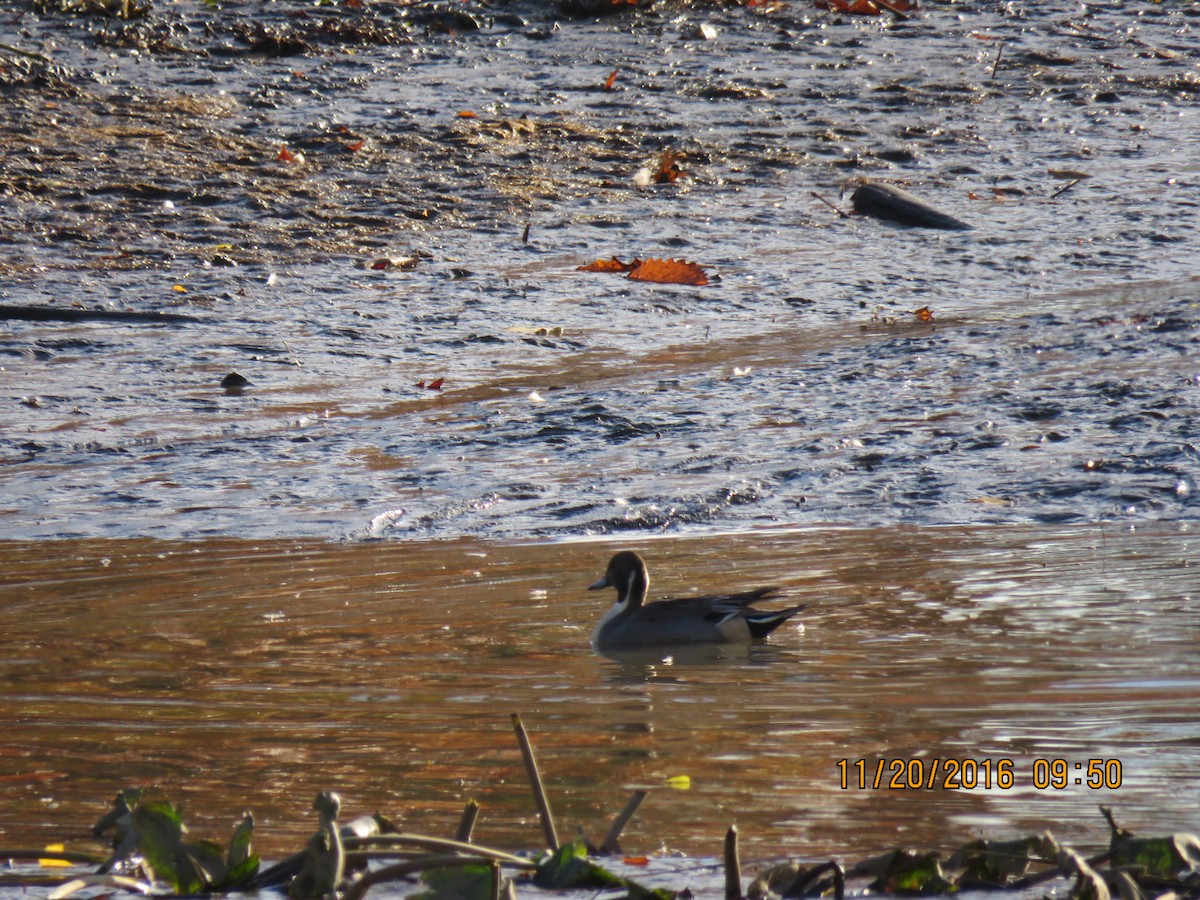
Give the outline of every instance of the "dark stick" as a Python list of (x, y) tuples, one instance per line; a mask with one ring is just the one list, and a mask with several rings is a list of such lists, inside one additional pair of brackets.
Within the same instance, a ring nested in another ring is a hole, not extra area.
[(175, 313), (85, 309), (70, 307), (0, 305), (0, 319), (6, 319), (43, 322), (48, 321), (98, 321), (144, 323), (192, 323), (203, 321), (195, 316)]
[(465, 843), (470, 843), (473, 830), (479, 814), (480, 808), (479, 804), (473, 799), (469, 799), (465, 807), (456, 832), (455, 840)]
[(620, 853), (619, 838), (621, 833), (630, 819), (647, 795), (646, 790), (636, 790), (615, 820), (603, 840), (601, 850), (607, 853)]
[(736, 825), (731, 825), (727, 832), (724, 844), (725, 892), (725, 900), (741, 900), (742, 896), (741, 887), (741, 874), (738, 847), (738, 831)]
[(513, 713), (511, 718), (537, 804), (545, 839), (552, 852), (556, 852), (560, 847), (547, 797), (541, 780), (532, 746), (519, 714)]
[(1005, 44), (1001, 43), (998, 46), (997, 54), (991, 71), (990, 80), (994, 80), (1001, 58), (1004, 45)]
[(828, 206), (842, 218), (847, 218), (850, 216), (834, 204), (815, 192), (810, 192), (811, 196), (812, 196)]

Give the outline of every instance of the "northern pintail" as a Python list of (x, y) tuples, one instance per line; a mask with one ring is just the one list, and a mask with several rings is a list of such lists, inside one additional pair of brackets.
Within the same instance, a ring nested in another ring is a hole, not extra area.
[(610, 587), (617, 589), (617, 601), (596, 626), (592, 635), (592, 646), (598, 650), (667, 645), (746, 642), (764, 638), (805, 606), (801, 605), (774, 611), (750, 609), (751, 605), (772, 595), (778, 588), (766, 587), (737, 594), (661, 600), (646, 605), (649, 580), (646, 566), (640, 555), (632, 551), (621, 551), (611, 558), (604, 576), (588, 588), (592, 591)]

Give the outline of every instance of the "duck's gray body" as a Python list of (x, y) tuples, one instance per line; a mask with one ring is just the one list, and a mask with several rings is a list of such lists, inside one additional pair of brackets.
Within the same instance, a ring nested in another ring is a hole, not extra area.
[(789, 618), (805, 607), (799, 606), (773, 611), (751, 610), (752, 604), (769, 597), (778, 589), (770, 587), (729, 595), (664, 600), (646, 604), (649, 581), (644, 560), (634, 551), (622, 551), (611, 558), (605, 576), (589, 587), (593, 590), (611, 587), (617, 590), (617, 601), (594, 628), (591, 645), (597, 650), (706, 643), (725, 643), (746, 642), (764, 638)]

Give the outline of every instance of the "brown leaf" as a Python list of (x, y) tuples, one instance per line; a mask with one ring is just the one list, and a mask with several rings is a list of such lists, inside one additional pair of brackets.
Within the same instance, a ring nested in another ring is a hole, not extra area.
[(927, 322), (933, 321), (934, 317), (932, 312), (927, 305), (910, 312), (920, 321)]
[(640, 261), (636, 260), (628, 264), (621, 261), (617, 257), (613, 257), (607, 260), (598, 259), (590, 264), (579, 266), (577, 271), (596, 272), (629, 272), (637, 266)]
[(688, 176), (679, 166), (679, 161), (684, 157), (673, 150), (669, 149), (663, 151), (660, 157), (658, 167), (652, 178), (655, 184), (673, 183), (680, 178), (684, 178)]
[(614, 68), (606, 80), (603, 87), (604, 91), (610, 91), (612, 90), (617, 77), (618, 69)]
[(701, 267), (696, 264), (683, 260), (650, 258), (644, 261), (629, 272), (628, 277), (633, 280), (670, 284), (684, 284), (698, 286), (706, 285), (710, 282)]

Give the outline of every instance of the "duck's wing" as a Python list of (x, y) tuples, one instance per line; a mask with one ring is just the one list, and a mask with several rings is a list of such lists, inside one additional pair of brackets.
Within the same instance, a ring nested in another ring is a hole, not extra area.
[(752, 604), (771, 597), (780, 589), (772, 586), (729, 595), (716, 595), (658, 600), (646, 605), (641, 609), (650, 621), (669, 621), (687, 619), (703, 620), (718, 624), (732, 617), (744, 614)]

